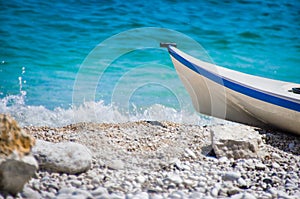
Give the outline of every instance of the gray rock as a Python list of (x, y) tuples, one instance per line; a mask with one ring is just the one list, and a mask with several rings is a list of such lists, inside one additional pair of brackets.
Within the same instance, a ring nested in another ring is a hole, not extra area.
[(266, 169), (266, 165), (265, 165), (262, 163), (257, 163), (255, 166), (256, 169), (259, 170), (265, 170)]
[(86, 199), (89, 198), (93, 198), (92, 194), (90, 193), (86, 190), (76, 189), (72, 194), (72, 195), (81, 196)]
[(223, 175), (222, 179), (226, 181), (233, 181), (238, 180), (241, 176), (242, 175), (238, 172), (227, 172)]
[(198, 199), (203, 197), (205, 195), (202, 193), (198, 192), (194, 192), (189, 195), (189, 199)]
[(59, 191), (59, 194), (72, 194), (75, 190), (75, 188), (71, 187), (63, 187), (65, 188), (61, 188)]
[(73, 187), (77, 187), (77, 188), (81, 186), (82, 182), (78, 180), (71, 180), (70, 182)]
[(190, 149), (188, 148), (186, 148), (185, 151), (186, 154), (184, 154), (188, 157), (192, 157), (190, 158), (196, 159), (197, 157), (195, 153)]
[(169, 196), (169, 198), (176, 199), (182, 199), (186, 198), (186, 197), (185, 193), (179, 190), (177, 191), (172, 192)]
[(50, 198), (48, 199), (55, 198), (56, 199), (56, 194), (48, 192), (46, 192), (42, 191), (40, 199), (41, 198)]
[(277, 192), (278, 196), (278, 198), (285, 199), (293, 199), (293, 197), (288, 195), (286, 192), (280, 190), (280, 191)]
[(210, 192), (212, 194), (210, 195), (216, 198), (218, 195), (219, 191), (220, 190), (216, 188), (212, 188)]
[(230, 198), (233, 199), (255, 199), (257, 198), (253, 195), (249, 193), (245, 192), (243, 193), (239, 193), (231, 196)]
[(28, 187), (25, 187), (22, 192), (21, 194), (23, 198), (34, 199), (40, 199), (41, 197), (41, 195), (36, 191), (35, 191)]
[(112, 169), (113, 170), (120, 170), (124, 168), (124, 166), (125, 166), (123, 161), (118, 159), (116, 160), (112, 160), (107, 164), (108, 168)]
[(277, 159), (277, 160), (281, 158), (281, 156), (277, 153), (273, 152), (271, 155), (271, 156), (273, 159)]
[(259, 147), (262, 143), (261, 135), (256, 131), (248, 127), (240, 125), (238, 126), (224, 126), (220, 125), (218, 126), (211, 127), (212, 147), (217, 157), (217, 158), (224, 157), (237, 159), (250, 158), (255, 158), (260, 157), (262, 152)]
[(58, 199), (69, 199), (73, 198), (72, 195), (64, 193), (60, 194), (55, 198)]
[(141, 184), (143, 184), (146, 180), (146, 178), (142, 175), (140, 175), (136, 177), (136, 181)]
[(38, 166), (37, 162), (33, 156), (31, 155), (27, 155), (23, 157), (21, 157), (17, 154), (13, 153), (11, 155), (5, 158), (0, 158), (0, 189), (2, 192), (6, 192), (15, 195), (19, 192), (22, 191), (23, 187), (31, 178), (36, 172), (38, 168)]
[(124, 193), (112, 193), (108, 196), (110, 197), (106, 197), (100, 196), (101, 199), (125, 199), (125, 195), (122, 194)]
[(172, 174), (168, 174), (168, 178), (167, 179), (176, 184), (179, 184), (183, 182), (182, 178), (178, 175), (176, 174), (170, 173)]
[(247, 187), (247, 183), (244, 179), (240, 177), (237, 181), (238, 187), (243, 188)]
[(154, 194), (156, 193), (150, 195), (152, 196), (149, 198), (154, 199), (164, 199), (164, 197), (162, 195), (158, 194)]
[(276, 162), (272, 162), (272, 167), (276, 169), (280, 168), (280, 165)]
[(102, 187), (98, 187), (98, 188), (92, 191), (91, 194), (94, 196), (108, 195), (108, 192), (106, 188)]
[(36, 145), (32, 151), (34, 155), (38, 161), (40, 168), (44, 169), (48, 171), (61, 172), (72, 174), (76, 174), (84, 172), (91, 168), (92, 158), (90, 150), (83, 145), (76, 143), (70, 142), (54, 143), (48, 142), (41, 140), (37, 140)]

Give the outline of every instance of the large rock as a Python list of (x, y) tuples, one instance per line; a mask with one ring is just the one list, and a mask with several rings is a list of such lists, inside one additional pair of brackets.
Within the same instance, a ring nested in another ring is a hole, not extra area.
[(38, 161), (40, 168), (48, 171), (57, 172), (61, 172), (71, 174), (76, 174), (84, 172), (91, 168), (92, 158), (91, 153), (89, 149), (83, 145), (76, 143), (72, 142), (68, 142), (54, 143), (41, 140), (37, 140), (34, 148), (33, 149), (33, 153)]
[(16, 121), (9, 116), (0, 114), (0, 192), (15, 195), (23, 189), (25, 183), (28, 182), (35, 173), (38, 168), (38, 164), (34, 158), (30, 153), (33, 146), (35, 142), (33, 138), (26, 134), (18, 125)]
[(262, 139), (260, 134), (252, 128), (247, 126), (241, 125), (219, 125), (211, 127), (212, 147), (217, 158), (224, 157), (236, 159), (251, 158), (257, 158), (261, 156), (262, 152), (260, 149), (260, 145), (262, 145)]

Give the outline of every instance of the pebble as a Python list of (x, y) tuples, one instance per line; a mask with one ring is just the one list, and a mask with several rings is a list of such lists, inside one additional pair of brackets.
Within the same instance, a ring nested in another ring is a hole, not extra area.
[(174, 182), (176, 184), (181, 184), (183, 181), (181, 177), (179, 175), (175, 174), (168, 174), (168, 178), (166, 178), (172, 182)]
[(219, 190), (218, 188), (212, 188), (211, 193), (210, 191), (211, 195), (211, 196), (216, 197), (218, 196)]
[(136, 194), (129, 198), (134, 199), (148, 199), (149, 197), (148, 193), (144, 192), (140, 192)]
[(257, 163), (255, 166), (256, 169), (259, 170), (265, 170), (266, 169), (266, 165), (262, 163)]
[(276, 162), (272, 162), (272, 167), (276, 169), (280, 168), (280, 165)]
[(188, 157), (192, 157), (191, 158), (195, 159), (198, 157), (196, 155), (191, 149), (187, 148), (185, 150), (186, 154), (184, 154)]
[(136, 177), (136, 181), (141, 184), (143, 184), (146, 180), (146, 178), (144, 176), (140, 175)]
[(124, 168), (124, 166), (125, 166), (123, 161), (121, 160), (113, 160), (109, 162), (107, 166), (109, 166), (107, 167), (113, 170), (120, 170)]
[(28, 187), (25, 187), (23, 190), (22, 195), (24, 198), (35, 199), (40, 199), (41, 197), (41, 195), (36, 191), (35, 191), (32, 189)]
[[(56, 128), (51, 128), (51, 133), (47, 134), (47, 139), (55, 141), (65, 141), (71, 137), (81, 144), (86, 146), (92, 151), (93, 157), (91, 166), (89, 170), (80, 174), (75, 174), (48, 172), (42, 170), (38, 171), (37, 176), (29, 181), (27, 187), (35, 193), (40, 194), (40, 198), (94, 198), (98, 199), (102, 198), (135, 199), (188, 198), (192, 199), (205, 198), (244, 198), (248, 199), (261, 198), (298, 198), (299, 176), (298, 168), (300, 164), (299, 154), (296, 153), (299, 148), (300, 139), (293, 137), (287, 137), (277, 134), (266, 134), (265, 146), (267, 155), (272, 159), (255, 158), (251, 159), (240, 159), (236, 160), (225, 157), (218, 159), (214, 157), (208, 157), (202, 154), (202, 148), (210, 144), (210, 134), (209, 127), (202, 127), (190, 125), (179, 125), (171, 123), (159, 125), (152, 125), (146, 122), (114, 124), (77, 124), (62, 128), (64, 133), (58, 133)], [(288, 146), (292, 139), (294, 144), (292, 152), (288, 153), (281, 146)], [(48, 127), (44, 130), (34, 131), (36, 137), (41, 139)], [(25, 189), (16, 199), (25, 198), (24, 195), (32, 192)], [(62, 138), (56, 135), (65, 135)], [(236, 128), (243, 128), (241, 125)]]
[(82, 182), (78, 180), (71, 180), (70, 182), (73, 187), (77, 187), (77, 188), (81, 186)]
[(244, 179), (240, 177), (240, 179), (239, 177), (237, 181), (238, 187), (242, 188), (246, 188), (247, 187), (247, 183)]
[(98, 188), (94, 190), (91, 192), (93, 196), (96, 196), (107, 195), (108, 193), (107, 189), (103, 187), (98, 187)]
[(223, 175), (222, 179), (226, 181), (233, 181), (238, 180), (241, 176), (242, 175), (238, 172), (234, 172), (230, 171), (232, 172), (227, 172)]
[(281, 157), (278, 153), (274, 152), (271, 154), (271, 156), (274, 160), (275, 159), (279, 160)]
[(232, 196), (231, 195), (231, 199), (255, 199), (257, 198), (253, 195), (249, 193), (245, 192), (243, 193), (239, 193)]

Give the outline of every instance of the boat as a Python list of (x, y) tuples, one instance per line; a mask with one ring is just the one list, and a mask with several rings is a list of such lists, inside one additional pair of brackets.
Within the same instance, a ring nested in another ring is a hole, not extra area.
[(235, 122), (267, 129), (274, 129), (295, 134), (300, 135), (300, 84), (275, 80), (243, 73), (200, 60), (183, 52), (173, 45), (168, 45), (167, 47), (174, 66), (180, 78), (191, 98), (193, 105), (197, 112), (207, 115)]

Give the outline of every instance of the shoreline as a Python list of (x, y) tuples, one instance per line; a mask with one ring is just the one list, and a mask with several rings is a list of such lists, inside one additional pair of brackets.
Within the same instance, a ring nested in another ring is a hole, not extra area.
[(169, 122), (146, 121), (115, 124), (87, 123), (79, 123), (57, 128), (47, 127), (23, 127), (24, 131), (38, 139), (53, 142), (73, 142), (82, 144), (91, 150), (93, 159), (91, 169), (84, 173), (76, 175), (43, 171), (38, 171), (37, 177), (30, 180), (18, 197), (25, 198), (32, 193), (42, 197), (55, 198), (244, 198), (299, 198), (300, 174), (298, 170), (300, 166), (300, 138), (294, 135), (268, 131), (243, 125), (230, 124), (218, 125), (227, 128), (235, 129), (237, 134), (240, 130), (257, 131), (262, 136), (264, 156), (260, 158), (241, 159), (235, 160), (231, 158), (217, 158), (213, 156), (211, 144), (211, 126), (203, 126), (180, 124)]

